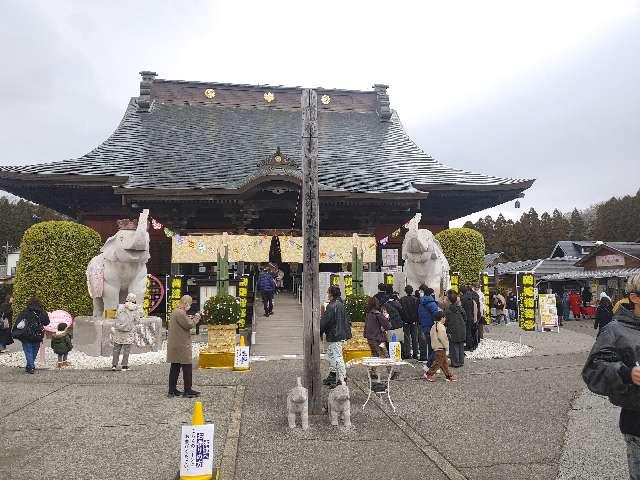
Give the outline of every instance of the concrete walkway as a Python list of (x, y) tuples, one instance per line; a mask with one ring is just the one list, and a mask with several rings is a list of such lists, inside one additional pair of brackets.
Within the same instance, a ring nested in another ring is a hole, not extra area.
[(263, 316), (262, 302), (257, 302), (255, 306), (256, 316), (254, 329), (255, 333), (255, 344), (252, 349), (251, 354), (255, 356), (265, 356), (269, 358), (278, 357), (285, 355), (303, 355), (303, 330), (302, 307), (294, 295), (287, 293), (282, 293), (274, 297), (274, 310), (272, 315), (268, 317)]

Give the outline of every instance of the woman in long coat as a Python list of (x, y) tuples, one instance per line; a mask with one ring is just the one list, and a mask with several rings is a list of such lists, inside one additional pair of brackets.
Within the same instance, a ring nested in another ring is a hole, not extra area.
[[(192, 297), (186, 295), (181, 298), (179, 305), (173, 311), (171, 315), (168, 333), (167, 348), (167, 362), (171, 364), (169, 378), (169, 391), (168, 396), (173, 397), (181, 395), (191, 398), (199, 396), (199, 392), (192, 389), (192, 354), (191, 335), (190, 331), (198, 322), (200, 318), (199, 313), (190, 318), (186, 312), (190, 309), (193, 302)], [(184, 393), (177, 390), (177, 385), (180, 369), (182, 369), (184, 386)]]

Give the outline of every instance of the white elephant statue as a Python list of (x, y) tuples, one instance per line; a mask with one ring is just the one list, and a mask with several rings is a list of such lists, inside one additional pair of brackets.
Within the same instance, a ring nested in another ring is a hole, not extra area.
[(408, 223), (409, 230), (405, 235), (402, 247), (402, 254), (404, 262), (404, 272), (408, 283), (417, 289), (422, 283), (434, 289), (437, 298), (444, 294), (450, 287), (449, 264), (438, 241), (429, 229), (417, 229), (422, 215), (418, 214)]
[(140, 215), (137, 222), (130, 220), (118, 220), (119, 231), (109, 238), (101, 249), (101, 253), (90, 260), (86, 271), (89, 293), (93, 301), (93, 317), (103, 318), (106, 312), (115, 312), (119, 305), (124, 303), (129, 292), (135, 294), (138, 299), (143, 299), (146, 291), (147, 273), (146, 264), (150, 257), (149, 250), (149, 235), (147, 228), (149, 211), (145, 209)]

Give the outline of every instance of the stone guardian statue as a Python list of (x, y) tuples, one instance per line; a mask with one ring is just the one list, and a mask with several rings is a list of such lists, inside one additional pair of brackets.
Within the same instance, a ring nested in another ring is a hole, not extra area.
[(149, 211), (145, 209), (140, 215), (137, 221), (123, 220), (118, 221), (118, 232), (107, 240), (101, 249), (101, 253), (90, 261), (86, 271), (89, 294), (93, 300), (93, 316), (99, 318), (114, 318), (118, 305), (125, 303), (128, 293), (132, 293), (141, 300), (145, 296), (147, 277), (147, 271), (146, 264), (150, 257), (149, 250), (149, 234), (147, 230), (147, 226)]
[(437, 298), (443, 295), (450, 287), (449, 271), (450, 267), (448, 262), (439, 243), (429, 229), (419, 229), (418, 226), (421, 220), (421, 214), (418, 213), (408, 224), (409, 229), (405, 236), (402, 246), (402, 254), (407, 282), (417, 289), (422, 283), (435, 290)]

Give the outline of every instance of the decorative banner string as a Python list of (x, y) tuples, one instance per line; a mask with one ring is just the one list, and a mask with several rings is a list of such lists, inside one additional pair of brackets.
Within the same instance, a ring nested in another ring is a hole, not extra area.
[(401, 227), (400, 227), (392, 232), (389, 236), (383, 238), (378, 242), (383, 246), (388, 244), (390, 238), (394, 238), (399, 236), (401, 234), (402, 228), (409, 230), (409, 222), (407, 222)]

